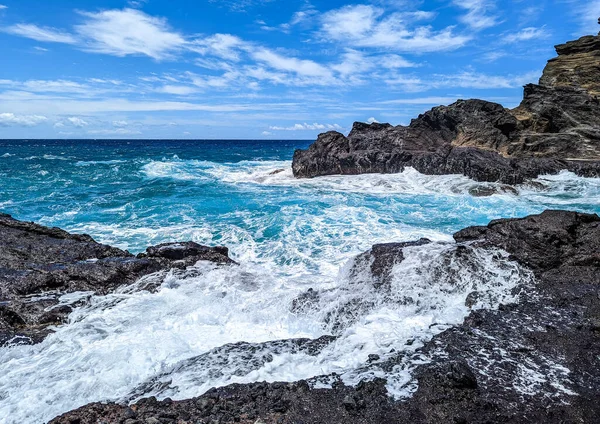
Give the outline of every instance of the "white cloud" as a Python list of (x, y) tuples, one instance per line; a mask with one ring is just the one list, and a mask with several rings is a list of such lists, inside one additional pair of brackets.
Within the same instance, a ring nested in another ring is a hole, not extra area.
[(289, 21), (285, 23), (275, 26), (270, 26), (263, 20), (258, 20), (254, 22), (259, 25), (260, 25), (261, 29), (267, 31), (281, 31), (287, 34), (289, 34), (294, 26), (305, 23), (309, 22), (311, 18), (318, 14), (318, 11), (310, 6), (309, 7), (294, 13)]
[(509, 34), (503, 37), (503, 41), (507, 43), (515, 43), (525, 41), (529, 41), (535, 39), (541, 39), (548, 38), (549, 34), (544, 27), (539, 28), (533, 27), (529, 27), (521, 30), (515, 33)]
[(84, 23), (76, 26), (76, 30), (86, 41), (82, 48), (89, 51), (119, 56), (134, 55), (145, 55), (158, 60), (169, 59), (187, 43), (184, 37), (178, 33), (171, 31), (165, 19), (153, 17), (135, 9), (125, 9), (121, 10), (107, 10), (95, 13), (87, 12), (79, 12), (88, 20)]
[(356, 50), (348, 49), (342, 56), (342, 62), (331, 66), (331, 68), (339, 73), (343, 77), (364, 73), (372, 69), (374, 65), (371, 60), (367, 59), (362, 52)]
[(529, 72), (521, 75), (515, 75), (501, 76), (482, 74), (469, 71), (454, 75), (435, 75), (433, 81), (428, 83), (435, 87), (453, 87), (481, 89), (516, 88), (533, 81), (539, 78), (540, 72), (536, 71)]
[(228, 34), (215, 34), (211, 36), (203, 39), (194, 40), (187, 48), (203, 55), (208, 54), (232, 61), (238, 61), (240, 58), (240, 50), (246, 47), (248, 44), (238, 37)]
[(70, 93), (87, 93), (90, 89), (90, 87), (76, 82), (65, 80), (29, 80), (24, 82), (23, 81), (21, 88), (33, 92), (47, 92)]
[(380, 58), (379, 60), (381, 64), (384, 68), (392, 69), (405, 68), (413, 67), (417, 67), (418, 65), (405, 59), (400, 56), (396, 55), (387, 55)]
[(73, 35), (55, 28), (47, 27), (42, 27), (32, 24), (16, 24), (3, 29), (4, 32), (43, 42), (51, 42), (71, 44), (75, 44), (77, 41)]
[(589, 1), (582, 2), (576, 1), (571, 3), (577, 3), (573, 9), (577, 21), (579, 25), (579, 33), (587, 35), (591, 34), (596, 35), (599, 29), (598, 23), (598, 19), (600, 16), (600, 0), (587, 0)]
[(466, 14), (460, 17), (461, 22), (475, 30), (483, 30), (498, 25), (500, 22), (497, 16), (491, 13), (496, 7), (494, 0), (453, 0), (453, 4), (456, 6), (467, 10)]
[(92, 78), (89, 78), (88, 81), (93, 83), (104, 84), (121, 85), (123, 81), (111, 79)]
[(274, 133), (272, 133), (268, 131), (263, 131), (261, 134), (264, 136), (269, 136), (273, 134)]
[(256, 60), (265, 64), (277, 70), (294, 73), (304, 77), (309, 77), (330, 78), (332, 75), (330, 70), (323, 66), (311, 60), (304, 60), (291, 57), (286, 57), (266, 48), (259, 48), (251, 53), (252, 57)]
[(322, 17), (321, 35), (325, 40), (345, 43), (355, 47), (385, 48), (398, 51), (414, 52), (432, 52), (456, 49), (464, 45), (470, 40), (469, 36), (454, 34), (451, 26), (438, 31), (433, 30), (430, 26), (421, 26), (411, 29), (409, 25), (413, 22), (402, 13), (384, 14), (382, 9), (368, 5), (351, 5), (327, 12)]
[(78, 117), (70, 117), (66, 119), (74, 126), (78, 128), (80, 128), (90, 125), (86, 121)]
[(143, 7), (148, 1), (149, 0), (129, 0), (127, 3), (129, 7), (138, 8)]
[(295, 131), (318, 130), (340, 130), (343, 128), (337, 124), (324, 124), (314, 123), (312, 124), (304, 123), (302, 124), (296, 124), (292, 126), (287, 127), (277, 126), (273, 126), (269, 127), (270, 130), (281, 131)]
[(0, 4), (0, 10), (3, 10), (8, 8), (6, 5)]
[(12, 113), (0, 113), (0, 126), (8, 127), (9, 126), (19, 126), (32, 127), (38, 125), (47, 121), (48, 119), (47, 117), (39, 115), (16, 115)]
[(183, 96), (192, 94), (198, 91), (196, 88), (188, 86), (178, 85), (165, 85), (155, 90), (160, 93), (176, 95), (183, 95)]
[(383, 14), (383, 10), (381, 9), (366, 5), (355, 5), (353, 6), (346, 6), (340, 9), (334, 10), (326, 13), (323, 17), (322, 29), (333, 38), (339, 40), (348, 37), (354, 39), (363, 38), (367, 37), (369, 32), (371, 32), (376, 23), (377, 18)]
[(113, 121), (112, 124), (115, 127), (120, 127), (118, 128), (127, 127), (129, 125), (127, 121), (121, 120), (119, 121)]
[(428, 84), (424, 83), (422, 79), (414, 76), (398, 75), (390, 75), (386, 80), (385, 78), (385, 83), (391, 86), (400, 88), (406, 92), (414, 92), (423, 91), (428, 89)]
[(506, 52), (502, 51), (493, 51), (485, 53), (481, 56), (481, 59), (485, 62), (493, 62), (499, 59), (508, 55)]
[(379, 122), (376, 118), (372, 117), (370, 117), (367, 121), (367, 123), (371, 124), (375, 123), (379, 123)]

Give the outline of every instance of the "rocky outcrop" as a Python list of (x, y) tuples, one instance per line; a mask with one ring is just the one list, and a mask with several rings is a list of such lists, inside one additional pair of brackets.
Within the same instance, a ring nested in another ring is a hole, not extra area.
[(135, 256), (124, 250), (97, 243), (88, 235), (72, 234), (57, 228), (49, 228), (34, 223), (18, 221), (8, 215), (0, 214), (0, 345), (7, 343), (33, 343), (41, 341), (50, 331), (49, 326), (62, 323), (72, 310), (71, 306), (60, 304), (58, 298), (63, 294), (77, 292), (92, 292), (104, 295), (120, 286), (133, 283), (142, 276), (161, 270), (190, 266), (201, 259), (219, 263), (234, 263), (229, 257), (227, 249), (222, 247), (210, 248), (192, 242), (165, 244), (148, 248), (146, 253)]
[[(57, 418), (52, 423), (191, 423), (386, 423), (513, 423), (536, 422), (553, 423), (600, 422), (600, 370), (600, 216), (560, 211), (548, 211), (521, 219), (496, 220), (484, 227), (470, 227), (455, 234), (456, 245), (448, 253), (448, 272), (460, 272), (455, 261), (468, 266), (478, 249), (503, 249), (511, 259), (527, 269), (535, 277), (513, 291), (520, 301), (501, 305), (497, 310), (473, 309), (463, 324), (441, 332), (413, 353), (399, 352), (384, 359), (369, 357), (370, 366), (384, 375), (406, 366), (409, 354), (418, 364), (413, 372), (419, 386), (409, 399), (395, 401), (387, 395), (385, 379), (379, 377), (350, 388), (329, 375), (334, 382), (331, 389), (315, 388), (312, 381), (285, 383), (235, 385), (214, 389), (197, 398), (181, 401), (144, 399), (129, 406), (113, 404), (91, 404)], [(385, 292), (393, 267), (405, 260), (405, 249), (429, 244), (427, 239), (412, 243), (378, 244), (355, 260), (354, 267), (369, 270), (373, 277), (363, 282)], [(300, 349), (317, 350), (336, 340), (275, 342), (279, 344), (293, 343)], [(308, 304), (319, 295), (313, 291), (302, 300)], [(252, 347), (262, 361), (266, 360), (259, 347)], [(257, 358), (251, 355), (242, 359), (249, 364)]]
[(525, 87), (523, 103), (511, 111), (499, 104), (480, 100), (460, 100), (448, 106), (436, 107), (412, 120), (409, 126), (394, 126), (376, 123), (372, 124), (356, 123), (347, 137), (335, 131), (321, 134), (308, 150), (296, 150), (292, 167), (295, 177), (312, 177), (337, 174), (386, 173), (402, 172), (406, 167), (412, 167), (427, 175), (462, 174), (479, 181), (497, 181), (509, 184), (521, 183), (526, 179), (566, 169), (583, 176), (600, 176), (600, 36), (588, 36), (556, 47), (559, 57), (550, 60), (538, 85), (530, 84)]

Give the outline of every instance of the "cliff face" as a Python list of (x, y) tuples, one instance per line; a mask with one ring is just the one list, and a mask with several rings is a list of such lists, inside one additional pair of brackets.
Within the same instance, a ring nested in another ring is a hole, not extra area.
[(584, 37), (556, 47), (558, 57), (549, 61), (539, 83), (525, 86), (523, 102), (512, 111), (499, 104), (480, 100), (460, 100), (448, 106), (436, 107), (412, 120), (409, 126), (392, 126), (388, 124), (371, 124), (355, 123), (348, 137), (336, 132), (322, 133), (308, 150), (297, 150), (294, 155), (293, 170), (295, 177), (310, 177), (335, 174), (386, 173), (402, 172), (409, 165), (426, 174), (461, 173), (480, 181), (498, 181), (515, 184), (538, 175), (567, 169), (584, 176), (600, 176), (600, 35)]

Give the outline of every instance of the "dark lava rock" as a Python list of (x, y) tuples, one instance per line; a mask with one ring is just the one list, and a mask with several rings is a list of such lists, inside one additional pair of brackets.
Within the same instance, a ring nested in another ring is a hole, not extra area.
[(479, 181), (518, 184), (542, 174), (556, 173), (565, 169), (583, 176), (600, 176), (600, 36), (588, 36), (556, 47), (559, 57), (550, 60), (538, 85), (530, 84), (525, 87), (523, 103), (512, 111), (499, 104), (480, 100), (460, 100), (448, 106), (436, 107), (412, 120), (409, 126), (356, 123), (347, 137), (335, 131), (322, 134), (307, 150), (296, 150), (292, 167), (295, 177), (304, 178), (335, 174), (398, 173), (409, 167), (428, 175), (462, 174)]
[(356, 257), (352, 270), (350, 272), (350, 278), (356, 277), (364, 268), (368, 268), (371, 276), (373, 277), (373, 285), (377, 288), (382, 286), (389, 285), (390, 281), (392, 268), (397, 264), (404, 260), (403, 252), (404, 248), (414, 246), (420, 246), (431, 243), (430, 239), (423, 238), (415, 242), (390, 243), (373, 245), (370, 250)]
[(58, 297), (65, 293), (90, 291), (99, 294), (106, 294), (120, 286), (133, 283), (142, 276), (161, 270), (191, 265), (200, 260), (206, 260), (218, 263), (228, 264), (233, 262), (228, 256), (227, 248), (220, 247), (210, 248), (191, 242), (167, 244), (148, 248), (147, 253), (136, 257), (126, 251), (95, 242), (89, 235), (72, 234), (57, 228), (49, 228), (34, 223), (18, 221), (5, 214), (0, 214), (0, 345), (10, 342), (37, 343), (52, 331), (47, 326), (63, 323), (72, 309), (66, 305), (58, 305)]
[[(600, 331), (600, 216), (560, 211), (547, 211), (541, 214), (520, 219), (497, 220), (484, 227), (471, 227), (457, 233), (454, 258), (462, 258), (466, 262), (476, 249), (503, 249), (519, 264), (530, 269), (536, 279), (519, 288), (519, 302), (503, 305), (496, 310), (473, 310), (463, 323), (440, 333), (413, 354), (418, 364), (412, 371), (418, 386), (410, 398), (396, 401), (388, 396), (385, 378), (362, 382), (356, 387), (349, 387), (337, 380), (330, 389), (314, 389), (305, 381), (290, 383), (257, 383), (216, 388), (197, 398), (180, 401), (158, 401), (154, 398), (144, 399), (130, 406), (139, 422), (167, 416), (179, 423), (364, 423), (375, 424), (398, 423), (591, 423), (600, 422)], [(81, 423), (120, 423), (127, 412), (127, 406), (95, 403), (55, 418), (52, 424)], [(376, 264), (370, 269), (381, 277), (404, 258), (402, 244), (379, 245), (362, 256), (367, 265)], [(398, 351), (396, 356), (370, 359), (366, 366), (385, 373), (402, 366), (408, 353)], [(299, 348), (310, 345), (310, 341), (270, 342), (271, 343), (295, 343)], [(335, 340), (327, 339), (313, 347), (318, 350)], [(251, 363), (261, 349), (257, 345), (247, 362)], [(308, 301), (316, 295), (311, 292)], [(424, 240), (412, 244), (428, 243)]]

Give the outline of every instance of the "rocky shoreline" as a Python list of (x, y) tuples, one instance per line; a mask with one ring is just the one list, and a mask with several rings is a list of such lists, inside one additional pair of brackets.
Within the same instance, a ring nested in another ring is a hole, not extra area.
[[(166, 396), (175, 390), (172, 375), (187, 371), (187, 385), (205, 381), (207, 373), (243, 376), (272, 362), (277, 353), (315, 356), (340, 340), (335, 327), (362, 318), (372, 305), (360, 297), (365, 290), (395, 307), (421, 302), (419, 291), (414, 298), (405, 293), (393, 293), (394, 274), (412, 250), (436, 245), (428, 239), (375, 245), (349, 263), (345, 297), (326, 319), (333, 333), (314, 339), (273, 340), (261, 343), (238, 342), (221, 346), (183, 361), (143, 382), (118, 403), (92, 403), (52, 419), (51, 424), (193, 424), (239, 423), (254, 424), (347, 423), (370, 424), (401, 423), (600, 423), (600, 217), (593, 214), (550, 210), (523, 218), (494, 220), (486, 226), (469, 227), (454, 234), (455, 243), (444, 243), (431, 270), (417, 260), (415, 275), (424, 275), (425, 291), (436, 289), (444, 296), (475, 274), (458, 307), (467, 314), (463, 323), (431, 323), (436, 329), (421, 340), (406, 340), (411, 348), (370, 355), (360, 369), (361, 382), (351, 385), (335, 372), (293, 382), (235, 384), (211, 389), (202, 396), (175, 402)], [(481, 100), (460, 100), (449, 106), (439, 106), (413, 120), (409, 126), (355, 123), (348, 137), (336, 132), (323, 133), (308, 150), (294, 152), (293, 172), (297, 178), (336, 174), (393, 173), (412, 167), (425, 174), (463, 174), (476, 180), (517, 184), (541, 174), (551, 174), (566, 169), (583, 176), (600, 176), (600, 35), (584, 37), (557, 47), (558, 57), (549, 62), (538, 85), (527, 84), (522, 105), (512, 110)], [(193, 267), (199, 260), (234, 267), (226, 247), (206, 247), (193, 242), (168, 243), (149, 247), (141, 255), (98, 243), (90, 237), (18, 220), (0, 213), (0, 346), (41, 343), (58, 325), (68, 325), (69, 314), (94, 294), (103, 295), (123, 290), (135, 283), (135, 290), (157, 291), (167, 272), (202, 272)], [(332, 292), (309, 289), (288, 305), (294, 313), (310, 314), (328, 303)], [(399, 372), (409, 380), (397, 382), (406, 393), (393, 397), (390, 388)], [(486, 304), (485, 300), (495, 283), (506, 297)], [(507, 288), (501, 284), (506, 278), (519, 282)]]
[(131, 284), (146, 275), (175, 268), (184, 268), (201, 260), (225, 264), (235, 263), (228, 257), (228, 248), (220, 247), (211, 248), (191, 242), (164, 244), (147, 248), (145, 253), (135, 256), (126, 251), (95, 242), (89, 235), (72, 234), (57, 228), (49, 228), (34, 223), (15, 220), (10, 215), (0, 214), (0, 346), (10, 343), (39, 343), (52, 331), (52, 326), (64, 323), (78, 300), (67, 303), (59, 301), (62, 295), (75, 292), (106, 294), (122, 286)]
[(478, 181), (518, 184), (543, 174), (555, 174), (562, 170), (569, 170), (581, 176), (595, 177), (600, 175), (600, 36), (586, 36), (555, 47), (559, 56), (549, 61), (538, 84), (527, 84), (524, 89), (524, 99), (517, 108), (510, 110), (499, 104), (481, 100), (460, 100), (448, 106), (436, 107), (414, 119), (408, 126), (356, 123), (347, 137), (336, 131), (324, 133), (306, 150), (296, 150), (292, 167), (295, 177), (308, 178), (333, 174), (400, 173), (408, 166), (428, 175), (462, 174)]
[[(447, 423), (599, 422), (600, 414), (597, 400), (600, 396), (600, 239), (600, 216), (562, 211), (548, 211), (527, 218), (497, 220), (484, 227), (470, 227), (455, 234), (456, 245), (448, 252), (448, 278), (452, 279), (458, 262), (461, 267), (478, 266), (474, 258), (478, 249), (501, 250), (509, 254), (509, 260), (523, 269), (522, 284), (513, 290), (518, 301), (505, 304), (494, 310), (473, 309), (463, 324), (444, 330), (413, 353), (399, 352), (384, 359), (372, 357), (368, 365), (386, 373), (410, 363), (418, 363), (412, 370), (417, 388), (410, 398), (395, 401), (388, 395), (385, 378), (375, 378), (353, 387), (346, 386), (333, 375), (327, 376), (333, 383), (330, 388), (317, 388), (315, 379), (290, 383), (259, 383), (213, 388), (203, 396), (182, 401), (143, 399), (129, 405), (94, 403), (51, 420), (54, 424), (121, 423), (131, 424), (188, 423)], [(429, 244), (427, 239), (418, 242), (377, 245), (356, 259), (355, 265), (367, 263), (374, 279), (369, 280), (376, 290), (386, 290), (386, 280), (393, 267), (404, 260), (403, 253), (408, 246)], [(271, 342), (270, 349), (286, 343), (310, 353), (334, 341), (334, 336), (315, 340), (295, 340)], [(268, 357), (251, 355), (261, 347), (245, 347), (250, 353), (245, 361), (269, 361)], [(320, 295), (313, 291), (303, 297), (303, 304), (309, 304)], [(223, 346), (223, 361), (229, 361), (227, 351), (241, 346)], [(479, 294), (475, 290), (466, 302), (474, 302)]]

